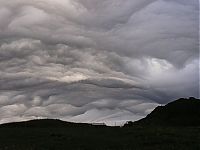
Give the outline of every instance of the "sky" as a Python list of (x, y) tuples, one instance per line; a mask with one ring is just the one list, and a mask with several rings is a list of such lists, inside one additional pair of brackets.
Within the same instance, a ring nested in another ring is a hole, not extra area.
[(152, 111), (156, 106), (165, 104), (181, 97), (199, 97), (199, 0), (0, 0), (0, 119), (0, 123), (18, 121), (41, 118), (55, 118), (75, 122), (104, 122), (109, 125), (120, 124), (128, 120), (137, 120), (144, 117)]

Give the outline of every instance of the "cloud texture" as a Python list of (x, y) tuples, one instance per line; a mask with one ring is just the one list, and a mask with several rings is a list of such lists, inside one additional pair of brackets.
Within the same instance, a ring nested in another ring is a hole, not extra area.
[(38, 118), (59, 118), (64, 120), (80, 122), (105, 122), (111, 125), (115, 122), (123, 122), (127, 120), (136, 120), (142, 118), (154, 109), (157, 105), (166, 103), (177, 98), (190, 96), (199, 97), (199, 22), (198, 18), (199, 12), (199, 8), (198, 0), (94, 0), (16, 0), (12, 1), (0, 0), (0, 119), (0, 123), (14, 121)]

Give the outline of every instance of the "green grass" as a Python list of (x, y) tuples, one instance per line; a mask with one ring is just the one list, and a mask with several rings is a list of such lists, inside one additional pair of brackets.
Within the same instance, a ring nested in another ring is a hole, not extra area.
[(200, 127), (126, 127), (122, 128), (118, 127), (67, 127), (51, 128), (21, 127), (2, 127), (0, 130), (0, 150), (200, 150)]

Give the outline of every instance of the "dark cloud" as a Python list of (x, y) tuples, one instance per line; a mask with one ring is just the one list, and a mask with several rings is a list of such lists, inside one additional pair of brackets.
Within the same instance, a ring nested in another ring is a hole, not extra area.
[(199, 25), (198, 14), (199, 16), (198, 0), (193, 0), (189, 1), (185, 0), (142, 0), (138, 1), (134, 0), (72, 0), (35, 0), (31, 1), (23, 0), (8, 1), (0, 0), (0, 113), (0, 123), (5, 122), (38, 118), (59, 118), (70, 121), (83, 122), (106, 122), (111, 125), (115, 122), (121, 123), (127, 120), (137, 120), (146, 115), (159, 104), (163, 104), (180, 97), (188, 97), (190, 96), (199, 97), (199, 40), (198, 35)]

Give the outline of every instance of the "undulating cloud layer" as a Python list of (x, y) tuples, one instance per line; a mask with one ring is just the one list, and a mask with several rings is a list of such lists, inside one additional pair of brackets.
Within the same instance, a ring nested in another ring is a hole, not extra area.
[(198, 18), (199, 12), (199, 8), (198, 0), (12, 0), (0, 0), (0, 123), (14, 121), (38, 118), (59, 118), (64, 120), (80, 122), (105, 122), (112, 125), (116, 122), (119, 124), (127, 120), (136, 120), (142, 118), (154, 109), (158, 105), (163, 104), (180, 97), (199, 96), (199, 38), (198, 40), (199, 22)]

